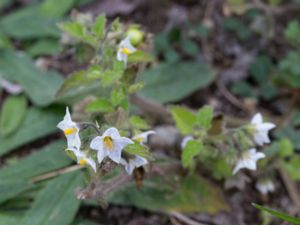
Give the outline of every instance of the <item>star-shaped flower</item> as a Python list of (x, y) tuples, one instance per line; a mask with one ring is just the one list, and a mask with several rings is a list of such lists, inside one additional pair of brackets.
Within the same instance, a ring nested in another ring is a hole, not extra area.
[(134, 136), (132, 139), (136, 141), (141, 144), (146, 144), (148, 140), (149, 135), (157, 133), (155, 131), (151, 130), (149, 131), (143, 132)]
[(268, 134), (269, 130), (270, 130), (277, 126), (276, 125), (272, 123), (266, 122), (268, 123), (264, 123), (263, 120), (262, 115), (259, 113), (258, 113), (252, 118), (251, 123), (254, 129), (253, 133), (254, 135), (254, 141), (257, 145), (261, 146), (265, 143), (270, 143), (270, 140)]
[(137, 156), (137, 155), (127, 159), (121, 158), (120, 164), (124, 165), (126, 172), (130, 175), (131, 175), (134, 169), (147, 164), (148, 162), (148, 160), (140, 156)]
[[(74, 150), (73, 151), (77, 159), (77, 163), (83, 166), (86, 166), (88, 164), (96, 173), (96, 164), (94, 160), (90, 157), (87, 157), (86, 153), (82, 152), (83, 151)], [(72, 152), (72, 149), (70, 149), (71, 150)]]
[(101, 163), (106, 156), (107, 158), (107, 156), (112, 160), (117, 163), (120, 163), (121, 157), (121, 153), (124, 147), (129, 144), (133, 144), (134, 142), (128, 138), (124, 137), (121, 137), (117, 129), (113, 127), (108, 129), (104, 132), (102, 136), (98, 136), (93, 139), (90, 145), (90, 148), (97, 151), (97, 158), (99, 163)]
[(68, 107), (66, 109), (66, 113), (63, 120), (56, 126), (63, 131), (67, 139), (67, 144), (69, 149), (80, 149), (81, 142), (79, 134), (79, 130), (80, 130), (79, 126), (74, 122), (72, 120)]
[(269, 193), (270, 192), (274, 192), (275, 188), (275, 186), (273, 182), (269, 179), (265, 179), (263, 180), (259, 180), (256, 184), (256, 188), (261, 194), (265, 195)]
[(261, 159), (265, 157), (265, 154), (260, 152), (256, 152), (256, 150), (257, 149), (253, 148), (247, 151), (243, 152), (242, 157), (238, 160), (236, 165), (233, 171), (233, 174), (236, 174), (240, 169), (245, 168), (249, 169), (250, 170), (256, 170), (256, 162), (260, 159)]
[(117, 54), (117, 60), (119, 61), (123, 61), (125, 65), (127, 64), (127, 60), (128, 56), (136, 51), (136, 48), (133, 47), (130, 41), (130, 37), (128, 36), (120, 42), (119, 47)]

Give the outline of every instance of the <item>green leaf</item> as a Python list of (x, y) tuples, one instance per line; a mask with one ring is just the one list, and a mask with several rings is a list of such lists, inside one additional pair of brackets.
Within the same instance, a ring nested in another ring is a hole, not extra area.
[(112, 104), (108, 100), (104, 99), (96, 99), (88, 104), (85, 109), (86, 112), (99, 112), (103, 113), (112, 112), (114, 111), (114, 108)]
[(256, 81), (256, 82), (260, 84), (264, 84), (268, 79), (269, 74), (273, 66), (272, 62), (270, 57), (265, 55), (259, 55), (255, 60), (250, 66), (250, 73)]
[(103, 13), (102, 15), (100, 15), (96, 18), (95, 22), (92, 27), (92, 29), (91, 27), (93, 33), (95, 34), (97, 39), (99, 40), (103, 38), (105, 34), (106, 17)]
[(78, 0), (65, 0), (58, 3), (57, 0), (45, 0), (41, 5), (40, 12), (44, 15), (52, 17), (61, 17), (66, 14), (69, 11), (69, 9), (70, 11), (77, 1)]
[(82, 89), (85, 86), (92, 85), (90, 84), (95, 83), (95, 78), (88, 75), (92, 74), (94, 76), (95, 72), (96, 73), (98, 74), (97, 70), (94, 70), (90, 72), (91, 73), (84, 71), (79, 71), (74, 73), (67, 77), (67, 78), (61, 86), (57, 92), (56, 96), (61, 96), (67, 92), (78, 88)]
[(23, 96), (11, 96), (7, 98), (6, 98), (4, 104), (3, 102), (2, 109), (0, 119), (0, 133), (5, 136), (6, 136), (14, 132), (22, 123), (26, 114), (27, 106), (27, 101), (25, 97)]
[(140, 93), (144, 96), (153, 99), (162, 103), (177, 101), (187, 96), (195, 91), (206, 87), (210, 85), (214, 79), (215, 73), (211, 68), (211, 67), (205, 64), (188, 62), (189, 63), (165, 64), (161, 64), (154, 69), (149, 70), (144, 72), (139, 79), (145, 83), (144, 87)]
[(132, 127), (143, 130), (149, 129), (150, 127), (147, 122), (148, 121), (146, 121), (142, 118), (138, 116), (134, 115), (135, 116), (131, 116), (129, 120), (130, 120), (130, 123)]
[(27, 53), (32, 57), (40, 56), (41, 55), (53, 55), (57, 54), (61, 51), (61, 47), (59, 42), (57, 40), (51, 39), (43, 39), (41, 40), (40, 40), (35, 43), (27, 49)]
[(72, 37), (77, 39), (79, 40), (83, 40), (86, 34), (86, 29), (84, 25), (78, 22), (63, 22), (65, 23), (60, 23), (58, 26), (61, 30), (65, 32)]
[(19, 179), (15, 180), (1, 180), (0, 183), (0, 189), (1, 193), (0, 198), (0, 203), (2, 203), (16, 196), (32, 187), (32, 184), (22, 179)]
[(25, 92), (33, 103), (40, 106), (44, 106), (48, 105), (54, 101), (55, 94), (62, 83), (63, 79), (61, 75), (55, 72), (43, 72), (37, 69), (32, 60), (26, 55), (14, 52), (10, 50), (0, 50), (0, 73), (7, 79), (19, 83), (23, 87)]
[(149, 160), (153, 160), (152, 154), (150, 152), (147, 146), (139, 144), (140, 143), (133, 143), (135, 144), (130, 144), (125, 147), (124, 150), (126, 152), (130, 154), (136, 155), (140, 156)]
[(291, 141), (287, 138), (282, 138), (284, 139), (281, 139), (279, 143), (280, 149), (279, 155), (283, 157), (291, 156), (294, 152), (294, 147)]
[(293, 224), (296, 225), (300, 225), (300, 219), (296, 218), (280, 212), (276, 211), (272, 209), (261, 206), (257, 204), (253, 204), (255, 203), (251, 204), (256, 208), (263, 211), (268, 213), (278, 218)]
[(64, 151), (65, 145), (65, 141), (56, 141), (51, 144), (46, 146), (35, 152), (19, 160), (13, 164), (6, 166), (0, 170), (0, 180), (5, 181), (11, 180), (26, 179), (54, 170), (64, 167), (70, 164), (71, 160), (66, 156)]
[(284, 32), (284, 35), (285, 39), (291, 44), (300, 47), (299, 34), (300, 36), (300, 26), (298, 21), (296, 20), (291, 20), (293, 21), (289, 21), (288, 25)]
[(192, 140), (188, 141), (182, 152), (181, 159), (183, 167), (190, 168), (192, 168), (194, 165), (194, 159), (200, 152), (203, 148), (203, 144), (200, 142), (195, 140)]
[(176, 123), (176, 127), (179, 129), (182, 134), (191, 134), (193, 133), (193, 129), (196, 122), (196, 117), (192, 112), (185, 108), (180, 106), (172, 106), (171, 109), (171, 113)]
[(281, 165), (283, 168), (287, 173), (291, 179), (298, 181), (300, 180), (300, 167), (299, 169), (300, 161), (300, 156), (296, 155), (289, 160), (281, 162)]
[(126, 97), (126, 93), (123, 92), (125, 91), (121, 88), (117, 89), (113, 89), (111, 92), (111, 101), (112, 105), (117, 106), (121, 104), (124, 100)]
[(195, 175), (193, 175), (186, 177), (179, 177), (168, 173), (168, 175), (162, 176), (154, 176), (145, 180), (143, 186), (139, 189), (136, 188), (134, 184), (130, 183), (119, 187), (119, 189), (115, 190), (108, 195), (107, 200), (113, 203), (124, 205), (132, 205), (144, 209), (152, 211), (164, 211), (171, 212), (173, 211), (185, 213), (206, 212), (212, 214), (214, 214), (222, 210), (228, 210), (228, 206), (221, 196), (219, 189), (203, 178)]
[(20, 217), (19, 213), (9, 213), (1, 212), (0, 215), (0, 224), (11, 225), (20, 225), (20, 221), (21, 217)]
[(0, 155), (6, 154), (14, 149), (37, 139), (58, 131), (56, 126), (61, 119), (62, 121), (63, 115), (63, 111), (57, 112), (57, 108), (44, 109), (30, 108), (27, 113), (24, 121), (22, 125), (15, 133), (16, 134), (6, 137), (0, 137)]
[(24, 225), (54, 225), (66, 225), (71, 224), (75, 216), (80, 204), (80, 201), (76, 199), (74, 192), (76, 188), (77, 188), (83, 184), (83, 176), (79, 173), (73, 173), (69, 174), (63, 175), (55, 179), (48, 183), (46, 187), (39, 193), (32, 206), (30, 210), (26, 212), (21, 224)]
[(212, 125), (213, 113), (213, 108), (210, 106), (204, 106), (197, 112), (196, 117), (196, 124), (200, 126), (202, 128), (208, 130), (210, 129)]
[(56, 26), (57, 20), (52, 18), (47, 17), (40, 12), (40, 5), (35, 5), (31, 6), (25, 7), (11, 13), (6, 16), (2, 17), (0, 21), (0, 32), (5, 35), (18, 39), (29, 39), (43, 37), (54, 37), (59, 38), (60, 34)]

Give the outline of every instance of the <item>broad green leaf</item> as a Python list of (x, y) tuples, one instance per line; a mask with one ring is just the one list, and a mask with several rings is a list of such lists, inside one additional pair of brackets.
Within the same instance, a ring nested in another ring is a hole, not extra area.
[(66, 225), (71, 224), (75, 216), (80, 204), (80, 201), (76, 199), (74, 191), (83, 184), (83, 178), (82, 173), (74, 173), (63, 175), (47, 183), (47, 185), (38, 195), (32, 205), (31, 209), (27, 212), (22, 220), (22, 225), (54, 225)]
[(86, 29), (83, 24), (82, 24), (78, 22), (63, 22), (65, 23), (60, 23), (58, 26), (61, 30), (65, 32), (72, 37), (77, 38), (75, 39), (81, 40), (85, 37), (86, 33)]
[(125, 147), (124, 150), (125, 152), (135, 155), (137, 155), (150, 160), (153, 160), (153, 157), (149, 150), (149, 148), (147, 146), (136, 143), (132, 144), (130, 144)]
[(122, 88), (118, 88), (120, 89), (113, 89), (111, 92), (111, 104), (115, 106), (116, 106), (120, 105), (125, 98), (126, 98), (126, 94)]
[(27, 53), (32, 57), (40, 56), (41, 55), (53, 55), (57, 54), (61, 51), (61, 47), (59, 42), (57, 40), (51, 39), (43, 39), (41, 40), (40, 40), (35, 43), (27, 49)]
[[(93, 76), (92, 78), (84, 71), (79, 71), (77, 72), (76, 72), (67, 77), (67, 78), (61, 86), (56, 95), (59, 96), (60, 96), (69, 91), (71, 91), (78, 88), (82, 89), (84, 85), (85, 86), (90, 85), (93, 83), (95, 83), (95, 79)], [(93, 71), (92, 74), (94, 74)]]
[(144, 87), (140, 93), (144, 96), (153, 99), (162, 103), (177, 101), (187, 96), (195, 91), (206, 87), (210, 85), (214, 79), (215, 73), (211, 68), (211, 67), (205, 64), (188, 62), (189, 63), (165, 64), (161, 64), (154, 69), (149, 70), (144, 72), (139, 79), (145, 83)]
[(192, 134), (194, 126), (196, 122), (196, 117), (192, 112), (185, 108), (180, 106), (175, 106), (171, 107), (171, 113), (176, 123), (176, 127), (179, 129), (182, 134)]
[(284, 138), (280, 140), (279, 144), (280, 150), (279, 155), (283, 157), (291, 156), (294, 152), (294, 147), (291, 141), (287, 138)]
[(13, 164), (7, 166), (0, 170), (0, 180), (2, 181), (23, 179), (27, 179), (54, 170), (64, 167), (70, 164), (71, 160), (66, 156), (64, 151), (65, 145), (65, 141), (56, 141), (51, 144), (46, 146), (35, 152), (19, 160)]
[(9, 213), (1, 212), (0, 215), (0, 224), (7, 225), (20, 225), (20, 221), (21, 217), (19, 214), (20, 213), (13, 212), (15, 213)]
[(0, 3), (0, 10), (1, 10), (6, 7), (7, 7), (15, 2), (15, 0), (1, 0)]
[[(24, 180), (20, 178), (19, 179), (13, 180), (1, 180), (0, 183), (0, 193), (1, 191), (0, 199), (0, 203), (2, 203), (16, 196), (32, 187), (32, 184), (31, 184), (25, 180)], [(1, 219), (0, 221), (1, 223)]]
[(20, 39), (25, 39), (43, 37), (59, 37), (60, 35), (59, 31), (56, 26), (57, 20), (48, 17), (42, 14), (40, 11), (39, 5), (34, 5), (32, 6), (27, 6), (5, 16), (0, 19), (0, 32), (5, 35), (15, 38)]
[(133, 183), (121, 186), (116, 190), (110, 193), (107, 198), (112, 203), (124, 205), (131, 205), (152, 211), (165, 211), (170, 212), (175, 211), (184, 213), (205, 212), (212, 214), (214, 214), (222, 210), (228, 210), (228, 206), (222, 197), (219, 189), (203, 178), (193, 175), (181, 178), (177, 176), (173, 176), (172, 173), (164, 176), (156, 176), (146, 179), (143, 186), (138, 190)]
[(188, 141), (182, 152), (181, 158), (182, 162), (182, 165), (187, 168), (192, 168), (194, 165), (194, 159), (200, 152), (203, 148), (203, 146), (201, 142), (195, 140), (191, 140), (189, 141)]
[(278, 77), (288, 85), (294, 88), (296, 88), (300, 87), (300, 75), (299, 77), (300, 71), (299, 65), (300, 61), (300, 52), (296, 51), (290, 51), (279, 63), (279, 75)]
[(78, 0), (64, 0), (58, 3), (57, 0), (45, 0), (41, 5), (40, 12), (41, 10), (41, 13), (47, 16), (54, 17), (61, 17), (70, 10), (74, 6), (77, 1)]
[(13, 135), (6, 137), (0, 137), (0, 155), (10, 152), (16, 148), (28, 143), (37, 139), (58, 131), (56, 126), (60, 120), (62, 120), (64, 114), (62, 110), (57, 111), (57, 108), (41, 109), (34, 108), (30, 108), (27, 113), (24, 121), (19, 129)]
[(104, 99), (96, 99), (87, 105), (85, 109), (86, 112), (98, 112), (105, 113), (114, 111), (114, 108), (112, 104), (108, 100)]
[(296, 20), (291, 20), (293, 21), (289, 21), (288, 25), (284, 32), (285, 39), (292, 45), (299, 47), (300, 47), (299, 34), (300, 36), (300, 26), (298, 21)]
[(296, 218), (280, 212), (276, 211), (272, 209), (261, 206), (257, 204), (252, 204), (254, 207), (260, 210), (268, 213), (278, 218), (293, 224), (296, 225), (300, 225), (300, 219)]
[(298, 181), (300, 180), (300, 167), (299, 169), (300, 161), (300, 156), (296, 155), (289, 160), (281, 162), (281, 165), (283, 168), (287, 173), (291, 179)]
[(105, 33), (106, 17), (103, 13), (102, 15), (100, 15), (96, 18), (95, 22), (92, 27), (92, 29), (91, 27), (93, 33), (95, 34), (97, 39), (99, 40), (103, 38)]
[(138, 116), (134, 115), (135, 116), (131, 116), (130, 119), (130, 123), (132, 127), (139, 129), (145, 130), (150, 128), (147, 122), (148, 121), (146, 121), (142, 118)]
[(213, 113), (213, 108), (210, 106), (204, 106), (197, 112), (196, 117), (196, 122), (200, 127), (205, 129), (208, 130), (210, 129), (212, 125)]
[(11, 96), (7, 98), (6, 98), (2, 106), (1, 114), (0, 119), (0, 133), (5, 136), (6, 136), (14, 132), (22, 123), (26, 114), (27, 105), (27, 101), (25, 97), (23, 96)]
[(56, 92), (62, 83), (64, 78), (55, 72), (42, 72), (36, 68), (33, 61), (26, 55), (18, 53), (8, 50), (0, 50), (0, 72), (6, 79), (14, 81), (20, 84), (24, 88), (25, 92), (32, 102), (40, 106), (44, 106), (48, 105), (54, 101), (54, 97)]
[(257, 83), (262, 84), (263, 84), (268, 80), (269, 74), (273, 66), (272, 62), (270, 57), (266, 55), (259, 55), (255, 60), (250, 66), (250, 73)]

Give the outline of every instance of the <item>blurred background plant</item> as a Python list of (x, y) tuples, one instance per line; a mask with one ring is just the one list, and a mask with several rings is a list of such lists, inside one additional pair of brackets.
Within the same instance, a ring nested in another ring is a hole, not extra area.
[[(83, 224), (172, 224), (197, 222), (207, 224), (280, 224), (280, 222), (255, 209), (250, 202), (264, 204), (296, 216), (300, 213), (298, 182), (300, 178), (299, 161), (300, 136), (299, 125), (299, 89), (300, 82), (299, 17), (300, 5), (298, 0), (252, 0), (209, 0), (162, 1), (120, 0), (100, 1), (86, 0), (42, 1), (5, 0), (0, 2), (0, 87), (1, 91), (0, 138), (1, 167), (0, 172), (0, 224), (54, 224), (58, 225)], [(155, 129), (158, 135), (149, 138), (151, 150), (159, 159), (151, 170), (158, 176), (146, 177), (141, 188), (137, 191), (135, 183), (130, 183), (109, 194), (106, 199), (110, 205), (103, 210), (96, 201), (78, 201), (73, 192), (84, 185), (86, 178), (84, 171), (73, 171), (72, 161), (63, 153), (65, 143), (56, 126), (64, 114), (66, 105), (73, 106), (73, 115), (75, 121), (95, 120), (138, 132), (142, 130)], [(180, 144), (184, 135), (194, 135), (193, 121), (180, 113), (196, 116), (204, 105), (209, 105), (205, 114), (211, 122), (208, 129), (217, 133), (226, 125), (231, 128), (247, 124), (252, 116), (259, 111), (279, 127), (272, 133), (273, 142), (263, 150), (267, 158), (260, 161), (258, 172), (244, 171), (233, 177), (231, 168), (222, 160), (211, 159), (211, 155), (205, 155), (208, 149), (200, 150), (195, 142), (198, 158), (187, 156), (188, 161), (181, 161), (190, 171), (180, 166), (182, 152)], [(122, 40), (127, 35), (131, 36), (134, 45), (140, 50), (128, 58), (131, 66), (126, 69), (121, 62), (109, 63), (118, 43), (111, 40)], [(276, 195), (260, 193), (255, 186), (267, 179), (273, 182)], [(184, 123), (183, 131), (176, 118), (178, 112)], [(97, 32), (105, 29), (110, 30), (111, 36), (103, 36), (105, 32)], [(102, 79), (101, 83), (95, 82), (95, 78)], [(121, 76), (124, 82), (119, 82)]]

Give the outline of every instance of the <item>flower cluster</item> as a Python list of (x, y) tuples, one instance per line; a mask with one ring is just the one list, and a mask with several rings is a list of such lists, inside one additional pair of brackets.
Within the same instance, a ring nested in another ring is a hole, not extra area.
[[(259, 146), (270, 143), (270, 140), (268, 134), (271, 129), (275, 128), (275, 124), (267, 122), (263, 122), (262, 114), (258, 113), (252, 118), (251, 123), (248, 127), (248, 129), (253, 138), (254, 143)], [(236, 174), (240, 169), (245, 168), (249, 169), (250, 170), (256, 170), (256, 164), (258, 160), (264, 158), (265, 154), (261, 152), (257, 152), (255, 147), (248, 150), (242, 153), (233, 171), (233, 174)]]
[(132, 174), (134, 168), (142, 166), (147, 164), (148, 160), (140, 156), (136, 155), (127, 154), (125, 158), (122, 154), (123, 149), (128, 145), (134, 143), (134, 141), (141, 144), (145, 144), (147, 142), (148, 136), (154, 133), (154, 131), (148, 131), (140, 134), (133, 137), (132, 140), (126, 137), (122, 137), (117, 129), (113, 127), (109, 128), (100, 136), (93, 138), (89, 146), (91, 150), (97, 151), (97, 160), (96, 161), (90, 156), (86, 152), (81, 150), (81, 140), (79, 134), (80, 126), (72, 120), (70, 113), (67, 107), (66, 114), (63, 120), (56, 126), (63, 131), (67, 139), (67, 150), (72, 151), (76, 157), (78, 164), (83, 165), (89, 165), (96, 173), (97, 169), (97, 161), (99, 166), (105, 158), (108, 158), (114, 162), (123, 165), (128, 174)]

